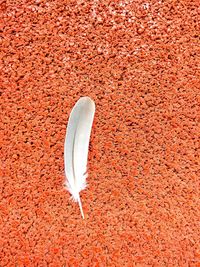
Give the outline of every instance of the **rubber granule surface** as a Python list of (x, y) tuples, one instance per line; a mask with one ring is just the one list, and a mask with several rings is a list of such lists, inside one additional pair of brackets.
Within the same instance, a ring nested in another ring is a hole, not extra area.
[[(200, 159), (199, 147), (200, 119), (199, 56), (200, 52), (199, 1), (153, 0), (144, 1), (136, 0), (102, 1), (96, 0), (86, 1), (7, 0), (0, 3), (1, 27), (0, 48), (1, 64), (1, 107), (0, 135), (1, 145), (0, 213), (0, 267), (42, 266), (59, 267), (68, 266), (86, 267), (109, 266), (126, 267), (139, 266), (196, 267), (200, 266), (200, 226), (199, 195)], [(96, 102), (96, 111), (89, 150), (88, 173), (88, 187), (80, 193), (86, 218), (82, 220), (77, 203), (70, 201), (70, 195), (63, 186), (64, 176), (63, 148), (67, 122), (71, 109), (81, 96), (89, 96)]]

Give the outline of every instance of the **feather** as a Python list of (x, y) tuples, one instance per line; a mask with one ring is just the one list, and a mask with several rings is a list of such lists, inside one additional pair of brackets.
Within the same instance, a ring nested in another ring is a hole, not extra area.
[(64, 147), (64, 155), (65, 177), (66, 175), (65, 185), (70, 193), (75, 202), (78, 202), (83, 219), (84, 219), (84, 215), (81, 201), (79, 192), (84, 189), (85, 189), (86, 185), (87, 171), (87, 162), (88, 156), (89, 142), (91, 131), (95, 110), (95, 103), (88, 97), (81, 97), (77, 102), (73, 108), (70, 115), (68, 124)]

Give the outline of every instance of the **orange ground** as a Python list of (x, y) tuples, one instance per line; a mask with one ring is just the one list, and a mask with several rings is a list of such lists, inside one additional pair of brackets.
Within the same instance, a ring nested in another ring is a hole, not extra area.
[[(35, 266), (120, 267), (145, 266), (190, 267), (200, 266), (200, 249), (198, 245), (200, 231), (198, 227), (199, 211), (199, 165), (200, 159), (198, 134), (200, 130), (200, 102), (198, 65), (199, 61), (199, 11), (199, 1), (153, 0), (146, 1), (134, 0), (106, 1), (60, 0), (51, 1), (43, 0), (1, 1), (2, 32), (1, 37), (1, 128), (0, 231), (0, 266)], [(67, 122), (71, 109), (80, 96), (87, 95), (94, 99), (97, 107), (90, 146), (88, 188), (81, 193), (82, 201), (86, 219), (82, 220), (78, 205), (70, 201), (70, 195), (63, 187), (64, 174), (63, 155), (63, 146)]]

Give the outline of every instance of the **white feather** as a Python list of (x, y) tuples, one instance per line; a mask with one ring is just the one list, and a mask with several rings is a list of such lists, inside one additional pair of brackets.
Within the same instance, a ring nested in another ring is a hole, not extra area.
[(64, 159), (65, 171), (66, 179), (65, 184), (67, 188), (72, 195), (72, 197), (79, 205), (82, 216), (84, 219), (84, 215), (80, 198), (79, 194), (81, 190), (85, 189), (86, 185), (87, 172), (87, 164), (89, 144), (90, 137), (91, 131), (95, 110), (95, 105), (93, 101), (88, 97), (81, 97), (77, 102), (73, 108), (70, 115), (68, 124), (64, 147)]

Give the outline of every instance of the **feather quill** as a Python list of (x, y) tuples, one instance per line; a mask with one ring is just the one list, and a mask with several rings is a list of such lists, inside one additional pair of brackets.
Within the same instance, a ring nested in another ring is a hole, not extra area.
[(69, 121), (67, 126), (67, 130), (64, 147), (64, 157), (65, 175), (66, 177), (65, 184), (68, 190), (71, 194), (73, 199), (78, 202), (83, 220), (84, 216), (80, 195), (80, 191), (85, 189), (86, 185), (87, 171), (87, 164), (89, 144), (90, 137), (91, 131), (95, 110), (95, 102), (88, 97), (81, 97), (77, 102), (73, 108), (70, 114)]

